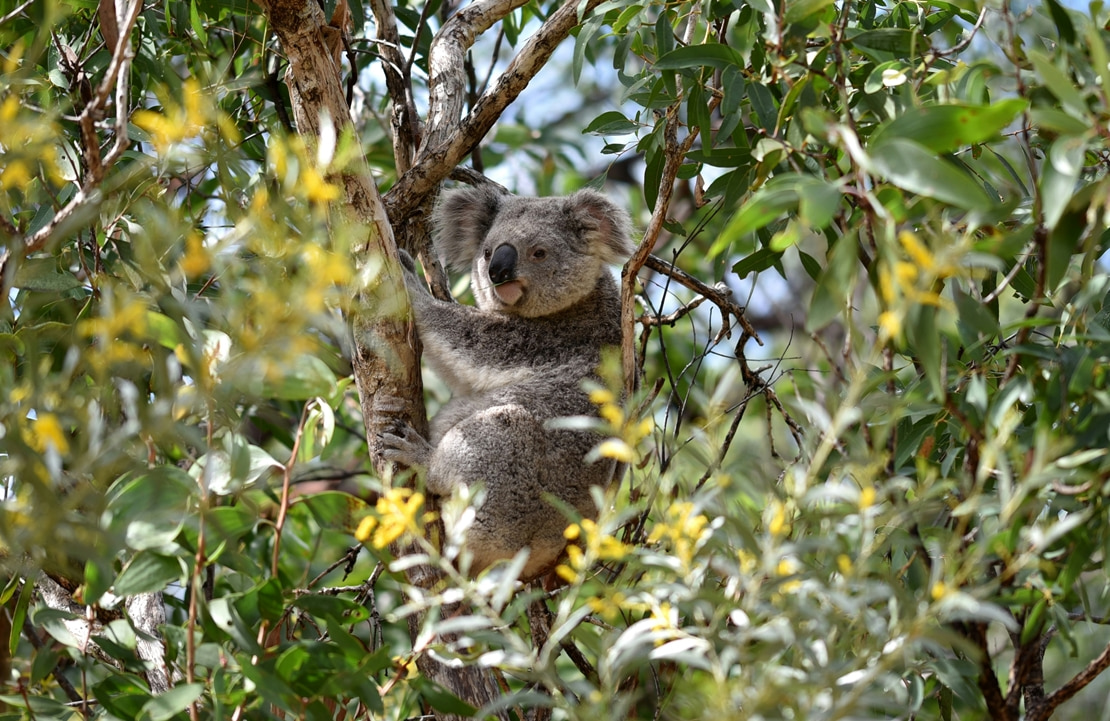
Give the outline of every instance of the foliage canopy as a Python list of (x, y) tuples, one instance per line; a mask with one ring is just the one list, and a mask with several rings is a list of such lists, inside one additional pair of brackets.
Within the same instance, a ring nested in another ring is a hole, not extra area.
[[(265, 9), (244, 0), (136, 3), (51, 0), (0, 10), (0, 419), (0, 596), (10, 677), (0, 678), (5, 718), (414, 718), (423, 711), (468, 716), (474, 709), (415, 669), (417, 656), (493, 670), (504, 683), (503, 698), (482, 711), (503, 718), (1044, 718), (1104, 711), (1110, 663), (1110, 453), (1110, 295), (1103, 255), (1110, 240), (1110, 15), (1099, 1), (1082, 11), (1060, 4), (800, 0), (584, 1), (575, 35), (550, 62), (560, 92), (511, 108), (468, 164), (514, 187), (550, 194), (608, 180), (645, 225), (637, 310), (643, 389), (622, 404), (619, 389), (596, 389), (606, 453), (631, 464), (599, 520), (570, 519), (561, 589), (515, 588), (512, 567), (471, 580), (456, 572), (460, 538), (428, 539), (425, 497), (371, 468), (347, 319), (367, 296), (381, 317), (403, 313), (403, 299), (359, 294), (383, 280), (381, 258), (360, 256), (366, 229), (342, 215), (342, 177), (364, 158), (383, 193), (413, 177), (396, 139), (438, 110), (433, 49), (462, 11), (455, 3), (322, 2), (356, 126), (297, 136), (285, 61)], [(468, 103), (475, 113), (508, 59), (557, 13), (559, 3), (482, 1), (464, 7), (493, 17), (467, 57)], [(441, 569), (447, 580), (430, 590), (408, 582), (403, 571), (423, 562)], [(481, 493), (444, 500), (435, 513), (464, 518)], [(398, 199), (415, 211), (389, 220), (398, 232), (432, 196)], [(442, 386), (428, 378), (429, 410), (442, 401)]]

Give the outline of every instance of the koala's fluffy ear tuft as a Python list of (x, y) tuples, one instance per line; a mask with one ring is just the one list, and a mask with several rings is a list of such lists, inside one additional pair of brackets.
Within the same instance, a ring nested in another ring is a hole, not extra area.
[(479, 186), (448, 191), (443, 194), (433, 214), (433, 225), (436, 234), (435, 245), (448, 268), (457, 271), (469, 270), (483, 240), (500, 208), (503, 196), (497, 189), (487, 186)]
[(566, 199), (567, 204), (581, 220), (595, 251), (604, 262), (614, 264), (622, 264), (632, 255), (636, 247), (630, 237), (631, 221), (628, 213), (597, 191), (586, 189), (575, 192)]

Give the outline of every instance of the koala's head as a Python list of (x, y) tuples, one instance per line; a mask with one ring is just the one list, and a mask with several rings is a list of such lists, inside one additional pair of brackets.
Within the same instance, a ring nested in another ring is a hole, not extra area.
[(628, 214), (595, 190), (583, 190), (566, 197), (528, 198), (502, 194), (490, 187), (477, 187), (446, 192), (435, 212), (436, 245), (447, 268), (458, 271), (469, 269), (475, 298), (480, 308), (533, 318), (559, 312), (592, 293), (607, 264), (623, 263), (633, 251)]

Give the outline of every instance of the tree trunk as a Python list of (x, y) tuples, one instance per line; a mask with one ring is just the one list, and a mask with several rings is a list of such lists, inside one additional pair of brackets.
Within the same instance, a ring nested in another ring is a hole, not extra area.
[[(380, 454), (379, 434), (401, 419), (425, 435), (427, 428), (419, 361), (419, 344), (408, 312), (393, 229), (361, 151), (357, 163), (332, 182), (341, 182), (349, 211), (366, 229), (367, 239), (353, 260), (361, 268), (372, 262), (382, 262), (382, 271), (361, 292), (351, 319), (355, 349), (352, 361), (371, 457), (378, 474), (387, 475), (390, 470)], [(316, 0), (260, 0), (290, 64), (287, 77), (298, 133), (313, 147), (324, 123), (331, 122), (338, 134), (352, 131), (353, 124), (340, 81), (339, 69), (326, 41), (332, 30)], [(496, 680), (488, 670), (475, 667), (449, 668), (423, 653), (416, 660), (423, 675), (478, 708), (502, 695)], [(409, 619), (412, 632), (419, 630), (421, 618)], [(429, 579), (409, 577), (410, 582), (424, 586)], [(394, 219), (399, 226), (409, 218)], [(458, 718), (450, 715), (439, 715), (443, 719)]]

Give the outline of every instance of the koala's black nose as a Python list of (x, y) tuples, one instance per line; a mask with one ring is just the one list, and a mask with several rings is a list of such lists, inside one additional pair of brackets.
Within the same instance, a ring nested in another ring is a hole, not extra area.
[(495, 286), (515, 279), (515, 268), (518, 256), (516, 249), (512, 245), (504, 244), (495, 249), (489, 264), (489, 278)]

